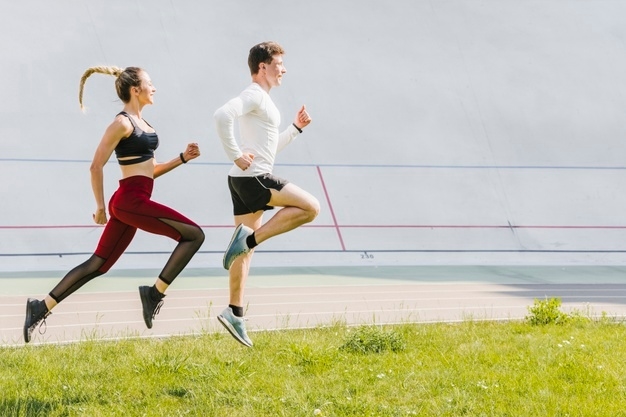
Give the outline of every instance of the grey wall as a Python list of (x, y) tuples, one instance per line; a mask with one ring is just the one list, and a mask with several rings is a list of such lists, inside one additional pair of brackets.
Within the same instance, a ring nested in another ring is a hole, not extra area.
[[(204, 227), (208, 239), (191, 266), (217, 268), (233, 226), (225, 180), (229, 165), (214, 130), (212, 112), (248, 84), (247, 51), (256, 42), (271, 39), (284, 44), (287, 71), (282, 87), (271, 92), (287, 126), (300, 104), (306, 104), (315, 121), (300, 138), (279, 156), (275, 172), (311, 191), (322, 201), (322, 213), (314, 224), (264, 243), (256, 256), (256, 265), (570, 263), (623, 264), (626, 258), (625, 183), (626, 130), (622, 115), (626, 106), (625, 2), (605, 0), (475, 1), (454, 0), (217, 2), (148, 0), (70, 1), (27, 0), (20, 2), (0, 2), (0, 142), (0, 270), (67, 269), (91, 254), (102, 230), (91, 222), (94, 203), (89, 180), (89, 162), (104, 129), (121, 107), (110, 77), (94, 75), (85, 90), (86, 114), (80, 113), (77, 98), (79, 76), (92, 65), (142, 66), (149, 72), (157, 88), (156, 103), (143, 113), (160, 134), (159, 161), (175, 157), (190, 140), (201, 143), (202, 157), (158, 180), (154, 198), (188, 215)], [(166, 239), (139, 233), (118, 267), (159, 267), (174, 244)], [(106, 169), (106, 195), (116, 188), (119, 171), (113, 159)]]

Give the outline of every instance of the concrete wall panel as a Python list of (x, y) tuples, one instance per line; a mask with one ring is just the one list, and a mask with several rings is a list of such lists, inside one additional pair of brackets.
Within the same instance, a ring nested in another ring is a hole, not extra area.
[[(626, 104), (625, 3), (608, 0), (546, 1), (481, 0), (399, 1), (359, 0), (334, 1), (212, 2), (151, 0), (94, 2), (32, 0), (0, 3), (0, 98), (0, 270), (67, 269), (91, 253), (102, 229), (90, 222), (94, 204), (89, 181), (89, 163), (104, 129), (121, 107), (110, 77), (94, 75), (85, 86), (86, 114), (80, 113), (77, 100), (79, 76), (93, 65), (142, 66), (149, 72), (157, 88), (156, 103), (143, 114), (160, 134), (159, 161), (175, 157), (190, 140), (200, 142), (202, 157), (158, 180), (154, 198), (177, 209), (202, 225), (208, 238), (192, 266), (217, 268), (232, 229), (231, 207), (225, 181), (229, 165), (215, 132), (212, 112), (248, 84), (247, 50), (258, 41), (273, 39), (285, 45), (287, 73), (282, 87), (271, 92), (287, 126), (301, 104), (306, 104), (315, 122), (279, 156), (276, 172), (308, 190), (320, 200), (322, 211), (315, 223), (265, 243), (255, 256), (258, 265), (611, 263), (622, 264), (626, 261), (624, 210), (626, 177), (626, 126), (623, 115)], [(139, 232), (119, 267), (153, 267), (163, 262), (174, 243)], [(119, 172), (114, 160), (106, 167), (105, 188), (108, 196), (116, 188)]]

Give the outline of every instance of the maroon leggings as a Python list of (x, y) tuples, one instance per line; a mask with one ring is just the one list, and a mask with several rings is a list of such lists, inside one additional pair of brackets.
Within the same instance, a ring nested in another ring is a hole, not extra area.
[(154, 179), (143, 176), (134, 176), (120, 180), (120, 186), (110, 199), (109, 206), (110, 217), (94, 253), (87, 261), (71, 270), (49, 294), (58, 303), (92, 279), (105, 273), (113, 266), (129, 245), (138, 229), (155, 234), (167, 236), (179, 242), (159, 276), (160, 279), (170, 285), (201, 246), (204, 240), (204, 234), (197, 224), (174, 210), (151, 200)]

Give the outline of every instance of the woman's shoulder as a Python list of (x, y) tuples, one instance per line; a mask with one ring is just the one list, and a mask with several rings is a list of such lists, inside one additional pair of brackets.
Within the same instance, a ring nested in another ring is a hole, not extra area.
[(108, 130), (119, 133), (121, 138), (127, 137), (131, 134), (134, 129), (134, 127), (128, 115), (122, 113), (118, 113), (115, 117), (109, 126)]

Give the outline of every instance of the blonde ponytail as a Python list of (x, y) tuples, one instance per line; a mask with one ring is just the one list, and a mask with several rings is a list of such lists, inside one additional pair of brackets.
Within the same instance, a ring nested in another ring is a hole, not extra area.
[(98, 73), (115, 76), (117, 79), (125, 70), (118, 67), (112, 66), (95, 66), (87, 69), (82, 76), (80, 80), (79, 95), (79, 101), (81, 112), (85, 110), (83, 103), (83, 98), (84, 86), (87, 79), (94, 73)]

